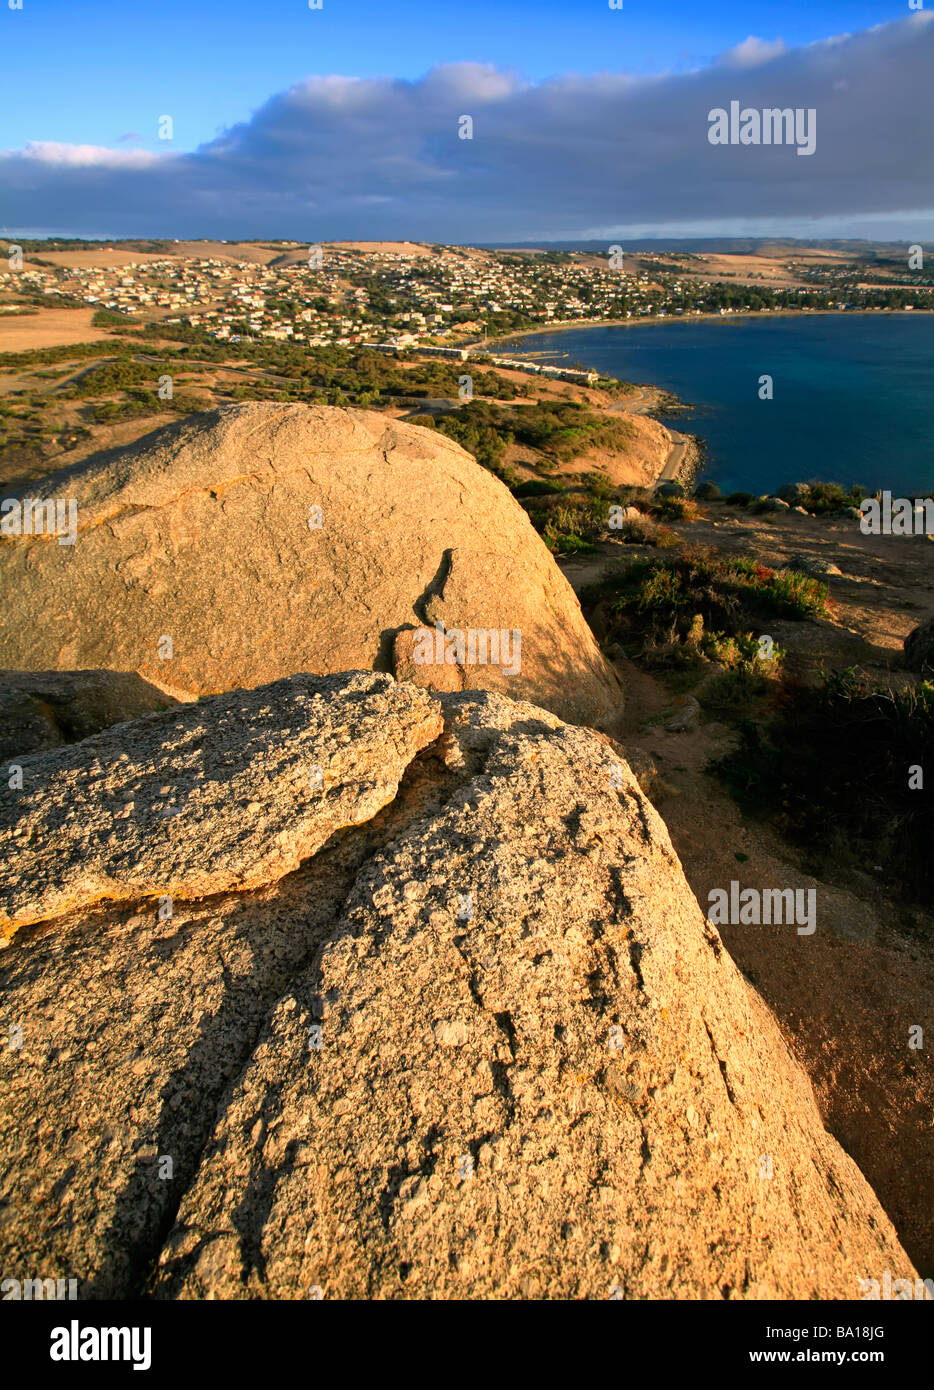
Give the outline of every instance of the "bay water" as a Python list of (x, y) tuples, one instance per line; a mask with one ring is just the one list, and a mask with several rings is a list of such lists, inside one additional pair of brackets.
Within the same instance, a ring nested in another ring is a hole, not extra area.
[[(550, 355), (534, 359), (569, 366), (579, 363), (616, 378), (661, 386), (690, 408), (663, 420), (674, 428), (700, 436), (706, 447), (705, 476), (727, 491), (771, 492), (784, 483), (817, 479), (890, 490), (899, 497), (934, 494), (934, 313), (863, 314), (842, 313), (669, 321), (616, 327), (593, 327), (530, 335), (512, 340), (499, 351)], [(761, 399), (761, 377), (771, 376), (773, 399)]]

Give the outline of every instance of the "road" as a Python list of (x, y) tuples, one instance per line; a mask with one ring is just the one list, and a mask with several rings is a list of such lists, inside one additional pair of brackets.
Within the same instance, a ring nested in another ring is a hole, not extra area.
[(670, 451), (668, 459), (656, 481), (656, 487), (667, 481), (676, 481), (683, 465), (685, 455), (689, 441), (687, 437), (673, 430), (668, 430), (674, 442)]
[(648, 414), (658, 407), (658, 392), (656, 388), (649, 386), (637, 387), (634, 392), (606, 406), (607, 411), (616, 413)]

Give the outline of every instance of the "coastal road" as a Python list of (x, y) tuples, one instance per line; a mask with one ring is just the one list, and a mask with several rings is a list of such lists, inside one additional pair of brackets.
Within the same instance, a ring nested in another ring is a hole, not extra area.
[(657, 408), (659, 394), (656, 388), (649, 386), (640, 386), (631, 394), (606, 406), (607, 412), (618, 413), (648, 414)]
[(656, 480), (655, 487), (667, 481), (676, 481), (684, 462), (685, 455), (689, 441), (687, 437), (673, 430), (668, 430), (674, 442), (665, 465)]

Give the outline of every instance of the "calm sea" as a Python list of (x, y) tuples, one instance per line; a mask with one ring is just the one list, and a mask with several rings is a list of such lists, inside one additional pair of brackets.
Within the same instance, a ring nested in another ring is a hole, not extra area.
[[(555, 353), (546, 360), (570, 366), (578, 362), (610, 376), (667, 388), (691, 409), (665, 421), (674, 427), (701, 436), (708, 450), (704, 475), (725, 490), (772, 491), (783, 483), (816, 479), (891, 489), (897, 495), (928, 495), (934, 491), (934, 313), (884, 315), (846, 314), (665, 323), (547, 333), (512, 340), (509, 351)], [(759, 399), (759, 377), (772, 376), (774, 399)]]

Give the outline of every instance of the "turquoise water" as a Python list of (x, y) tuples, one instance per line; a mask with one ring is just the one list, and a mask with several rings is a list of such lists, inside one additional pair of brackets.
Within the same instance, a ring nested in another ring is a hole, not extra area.
[[(772, 491), (783, 483), (816, 479), (891, 489), (897, 495), (928, 495), (934, 491), (934, 313), (888, 315), (851, 314), (671, 322), (655, 325), (577, 329), (512, 340), (510, 352), (555, 352), (554, 362), (571, 365), (576, 361), (622, 380), (653, 383), (674, 393), (692, 409), (665, 422), (702, 438), (708, 450), (704, 475), (726, 490)], [(773, 376), (773, 400), (759, 400), (759, 377)]]

